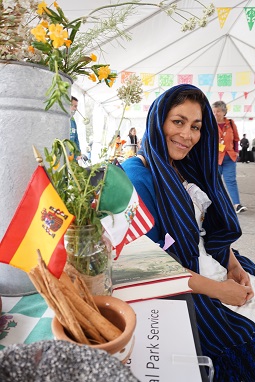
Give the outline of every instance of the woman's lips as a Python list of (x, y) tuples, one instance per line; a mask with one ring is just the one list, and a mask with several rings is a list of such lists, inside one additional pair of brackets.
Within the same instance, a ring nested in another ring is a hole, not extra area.
[(170, 141), (177, 146), (182, 149), (188, 149), (189, 147), (188, 146), (173, 140)]

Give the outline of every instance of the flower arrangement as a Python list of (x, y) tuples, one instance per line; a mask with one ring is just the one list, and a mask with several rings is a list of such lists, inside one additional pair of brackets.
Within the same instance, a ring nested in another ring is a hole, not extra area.
[[(48, 7), (44, 0), (40, 3), (36, 0), (0, 0), (0, 43), (1, 49), (0, 60), (16, 60), (37, 63), (45, 66), (55, 73), (51, 86), (47, 93), (46, 110), (50, 109), (57, 102), (64, 111), (63, 99), (70, 101), (68, 94), (69, 84), (62, 79), (60, 72), (70, 75), (73, 79), (78, 75), (84, 75), (95, 82), (103, 82), (108, 86), (112, 87), (117, 74), (111, 71), (109, 64), (96, 63), (97, 59), (95, 53), (87, 54), (87, 52), (93, 50), (96, 46), (100, 46), (100, 39), (107, 35), (123, 38), (130, 39), (130, 35), (124, 31), (125, 20), (140, 6), (149, 6), (159, 8), (174, 20), (182, 25), (182, 30), (194, 29), (198, 25), (202, 27), (207, 26), (208, 18), (216, 11), (212, 3), (207, 7), (197, 0), (193, 0), (203, 5), (204, 11), (201, 18), (193, 14), (187, 19), (184, 15), (187, 11), (178, 9), (178, 5), (170, 0), (163, 0), (157, 4), (136, 0), (129, 2), (122, 2), (112, 3), (97, 8), (84, 15), (70, 22), (61, 8), (55, 0), (52, 7)], [(81, 32), (82, 25), (91, 22), (95, 22), (94, 26), (85, 32)], [(105, 9), (109, 13), (102, 13)], [(185, 20), (184, 24), (178, 20)], [(177, 20), (172, 15), (178, 16)]]
[(83, 275), (86, 283), (93, 294), (109, 294), (111, 290), (110, 266), (111, 260), (111, 245), (103, 235), (103, 229), (100, 220), (100, 212), (96, 212), (96, 201), (99, 193), (103, 185), (104, 165), (104, 161), (87, 168), (81, 167), (74, 158), (78, 153), (75, 143), (67, 139), (61, 140), (55, 138), (50, 152), (46, 147), (44, 150), (47, 166), (46, 170), (56, 190), (65, 204), (69, 212), (75, 216), (75, 220), (67, 230), (65, 237), (65, 246), (68, 257), (68, 262), (66, 266), (66, 271), (72, 278), (78, 273)]
[(100, 220), (95, 208), (93, 208), (93, 200), (95, 199), (103, 184), (102, 179), (97, 179), (104, 162), (98, 163), (88, 168), (81, 167), (75, 159), (73, 158), (79, 154), (75, 143), (68, 139), (61, 140), (56, 138), (52, 145), (51, 152), (48, 148), (44, 148), (45, 159), (48, 164), (46, 170), (56, 190), (65, 204), (69, 212), (75, 216), (74, 224), (78, 226), (89, 225), (94, 225), (98, 227), (99, 238), (102, 234), (101, 225)]

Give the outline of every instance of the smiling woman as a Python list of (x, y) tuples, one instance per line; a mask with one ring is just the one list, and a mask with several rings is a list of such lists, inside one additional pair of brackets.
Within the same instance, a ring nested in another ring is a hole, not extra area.
[(189, 282), (196, 311), (197, 322), (203, 354), (211, 358), (215, 369), (215, 382), (228, 381), (255, 380), (255, 371), (253, 365), (255, 354), (255, 325), (254, 318), (255, 300), (254, 296), (255, 284), (255, 264), (230, 247), (240, 237), (241, 231), (236, 213), (218, 173), (218, 127), (209, 103), (202, 91), (191, 85), (179, 85), (168, 90), (156, 99), (150, 108), (147, 118), (146, 130), (142, 140), (142, 149), (139, 155), (123, 162), (122, 166), (133, 183), (138, 193), (143, 195), (143, 201), (154, 217), (155, 225), (147, 235), (163, 247), (166, 233), (175, 240), (171, 247), (171, 251), (192, 274)]

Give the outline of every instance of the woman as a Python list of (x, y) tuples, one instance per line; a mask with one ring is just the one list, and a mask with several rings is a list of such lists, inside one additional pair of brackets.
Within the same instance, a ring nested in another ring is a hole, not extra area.
[(133, 126), (129, 131), (129, 134), (128, 135), (126, 144), (128, 145), (132, 144), (136, 144), (137, 146), (138, 142), (138, 139), (136, 134), (136, 130)]
[[(218, 127), (208, 101), (202, 92), (192, 85), (181, 85), (172, 88), (157, 98), (150, 108), (147, 119), (146, 129), (142, 142), (142, 155), (128, 159), (122, 165), (140, 195), (154, 217), (155, 225), (147, 235), (162, 246), (166, 233), (170, 234), (175, 241), (170, 250), (178, 257), (183, 266), (191, 271), (190, 285), (196, 310), (197, 320), (203, 354), (212, 358), (215, 370), (215, 381), (247, 381), (255, 380), (255, 327), (254, 318), (255, 306), (253, 291), (248, 273), (255, 275), (255, 265), (248, 259), (241, 256), (230, 248), (231, 244), (240, 237), (241, 231), (235, 211), (218, 173)], [(239, 313), (245, 311), (248, 316), (253, 317), (253, 321)]]
[(212, 104), (212, 109), (215, 117), (218, 124), (219, 136), (219, 156), (218, 161), (220, 174), (223, 176), (226, 186), (235, 208), (237, 214), (248, 209), (241, 205), (240, 202), (238, 187), (236, 177), (236, 163), (238, 155), (238, 147), (239, 137), (237, 128), (233, 120), (228, 119), (225, 117), (227, 113), (227, 107), (224, 101), (218, 101)]

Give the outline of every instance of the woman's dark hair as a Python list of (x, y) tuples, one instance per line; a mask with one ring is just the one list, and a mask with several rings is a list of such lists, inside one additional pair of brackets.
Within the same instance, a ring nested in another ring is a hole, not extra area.
[(136, 132), (136, 129), (137, 128), (133, 127), (129, 130), (129, 134), (128, 135), (130, 139), (131, 143), (131, 144), (135, 144), (139, 143), (137, 141), (137, 136), (132, 134), (132, 130), (135, 130)]
[(199, 103), (199, 104), (201, 107), (202, 112), (204, 111), (206, 102), (206, 98), (204, 94), (201, 90), (197, 89), (193, 89), (195, 90), (185, 90), (178, 93), (177, 93), (176, 97), (171, 100), (171, 108), (179, 105), (184, 103), (186, 100), (190, 100), (190, 101)]

